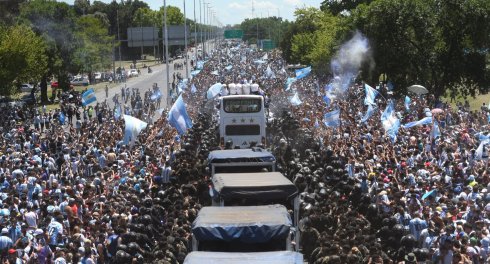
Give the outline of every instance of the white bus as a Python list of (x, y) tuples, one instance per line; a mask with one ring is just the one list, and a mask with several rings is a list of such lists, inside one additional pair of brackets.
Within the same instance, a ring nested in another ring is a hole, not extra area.
[(219, 124), (220, 144), (223, 148), (227, 142), (232, 142), (234, 148), (247, 148), (251, 147), (251, 143), (255, 141), (255, 145), (263, 145), (265, 148), (266, 132), (266, 119), (264, 103), (264, 98), (260, 95), (227, 95), (219, 98)]

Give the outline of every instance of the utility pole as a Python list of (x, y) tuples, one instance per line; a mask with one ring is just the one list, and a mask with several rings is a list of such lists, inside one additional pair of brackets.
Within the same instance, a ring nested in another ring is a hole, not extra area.
[(194, 0), (194, 19), (195, 25), (194, 30), (195, 36), (194, 35), (195, 44), (194, 42), (195, 48), (196, 54), (197, 52), (197, 28), (196, 11), (196, 0)]
[(187, 80), (189, 78), (188, 63), (188, 47), (187, 43), (188, 39), (187, 34), (187, 24), (186, 11), (185, 0), (183, 0), (184, 16), (184, 29), (185, 37), (184, 35), (185, 41), (185, 62), (186, 68), (185, 66), (186, 72), (186, 76)]
[(167, 92), (167, 107), (168, 105), (169, 99), (168, 97), (170, 89), (169, 84), (170, 77), (169, 76), (169, 64), (168, 45), (168, 36), (167, 21), (167, 17), (166, 0), (164, 0), (164, 28), (165, 54), (166, 70), (167, 84), (166, 82)]
[[(204, 29), (204, 34), (202, 42), (202, 48), (203, 60), (205, 60), (206, 46), (206, 27)], [(203, 24), (206, 26), (206, 4), (203, 0)]]
[(118, 44), (119, 58), (119, 68), (123, 67), (122, 66), (121, 61), (122, 61), (121, 52), (121, 48), (120, 35), (119, 20), (118, 9), (116, 10), (117, 20), (117, 25), (118, 35), (117, 33), (118, 37), (118, 42), (119, 46)]
[(203, 42), (202, 21), (202, 11), (201, 0), (199, 0), (199, 15), (200, 23), (199, 21), (200, 25), (200, 37), (201, 49), (201, 53), (202, 55), (203, 46)]

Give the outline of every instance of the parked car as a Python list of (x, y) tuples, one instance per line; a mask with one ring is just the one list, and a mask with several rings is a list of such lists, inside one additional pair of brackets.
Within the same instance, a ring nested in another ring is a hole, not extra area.
[(24, 84), (22, 84), (20, 88), (21, 92), (31, 92), (34, 87), (33, 85), (26, 83)]
[(94, 78), (96, 82), (101, 82), (102, 80), (102, 73), (100, 72), (95, 72), (94, 74)]
[(75, 77), (70, 83), (72, 84), (70, 85), (77, 86), (88, 86), (90, 83), (88, 79), (89, 78), (81, 77)]
[(138, 77), (139, 75), (138, 70), (136, 69), (131, 69), (129, 72), (129, 76), (132, 77)]

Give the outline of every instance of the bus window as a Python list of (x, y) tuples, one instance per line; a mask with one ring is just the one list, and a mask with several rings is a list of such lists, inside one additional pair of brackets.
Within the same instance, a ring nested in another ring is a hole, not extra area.
[(225, 112), (230, 113), (256, 113), (261, 111), (261, 106), (262, 102), (261, 99), (248, 99), (226, 98), (224, 99), (223, 100), (224, 108)]

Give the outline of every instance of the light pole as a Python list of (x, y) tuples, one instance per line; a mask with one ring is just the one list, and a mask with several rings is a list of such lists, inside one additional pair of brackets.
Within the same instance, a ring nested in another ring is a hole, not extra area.
[(168, 105), (169, 99), (168, 95), (170, 94), (169, 91), (170, 91), (169, 86), (169, 79), (170, 81), (169, 72), (169, 65), (168, 46), (168, 36), (167, 21), (167, 17), (166, 0), (164, 0), (164, 27), (165, 55), (166, 69), (166, 73), (167, 81), (166, 79), (167, 95), (167, 107)]
[(184, 16), (184, 29), (185, 37), (184, 35), (185, 41), (185, 62), (186, 68), (185, 66), (186, 72), (186, 76), (187, 80), (189, 78), (188, 63), (188, 47), (187, 43), (188, 39), (187, 34), (187, 24), (186, 11), (185, 0), (183, 0)]
[(195, 22), (194, 30), (195, 36), (194, 35), (195, 44), (194, 42), (195, 48), (196, 54), (197, 52), (197, 28), (196, 11), (196, 0), (194, 0), (194, 24)]

